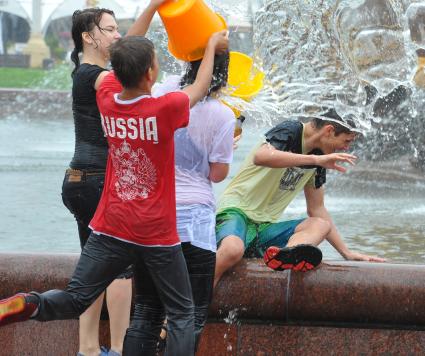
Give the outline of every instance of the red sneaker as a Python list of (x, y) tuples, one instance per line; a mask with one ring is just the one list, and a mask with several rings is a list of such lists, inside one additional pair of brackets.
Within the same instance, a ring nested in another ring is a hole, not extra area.
[(302, 244), (297, 246), (281, 248), (274, 246), (269, 247), (264, 254), (264, 261), (266, 265), (272, 269), (279, 271), (288, 269), (292, 270), (305, 272), (313, 269), (321, 263), (322, 257), (322, 251), (313, 245)]
[(38, 307), (38, 304), (32, 302), (28, 302), (25, 297), (34, 297), (30, 294), (23, 293), (19, 293), (7, 299), (0, 300), (0, 327), (11, 323), (29, 320), (30, 317)]

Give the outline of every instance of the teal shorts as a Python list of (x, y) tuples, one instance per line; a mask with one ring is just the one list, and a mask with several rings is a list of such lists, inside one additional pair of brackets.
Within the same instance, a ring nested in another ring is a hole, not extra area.
[(224, 238), (230, 235), (234, 235), (238, 237), (243, 241), (245, 248), (245, 257), (262, 257), (266, 249), (271, 246), (275, 246), (283, 248), (287, 245), (289, 238), (293, 235), (296, 227), (306, 219), (301, 219), (272, 223), (268, 222), (264, 223), (259, 223), (255, 222), (246, 216), (242, 210), (235, 208), (229, 208), (220, 212), (216, 217), (216, 238), (218, 247)]

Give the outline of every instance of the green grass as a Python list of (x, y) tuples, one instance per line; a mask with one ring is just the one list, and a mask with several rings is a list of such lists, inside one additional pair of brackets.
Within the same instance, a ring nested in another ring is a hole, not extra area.
[[(71, 73), (74, 67), (66, 63), (57, 65), (51, 70), (20, 68), (14, 68), (0, 67), (0, 88), (17, 88), (40, 89), (44, 89), (63, 90), (70, 91), (72, 87)], [(163, 76), (163, 72), (160, 72), (158, 77), (157, 82), (161, 81)]]
[(3, 67), (0, 70), (0, 87), (9, 88), (26, 88), (30, 87), (36, 81), (41, 80), (44, 75), (46, 71), (39, 69), (13, 68), (9, 68)]
[(66, 64), (61, 64), (50, 70), (23, 68), (14, 68), (0, 67), (0, 87), (5, 88), (18, 88), (41, 89), (70, 90), (71, 86), (71, 79), (70, 75), (72, 68)]

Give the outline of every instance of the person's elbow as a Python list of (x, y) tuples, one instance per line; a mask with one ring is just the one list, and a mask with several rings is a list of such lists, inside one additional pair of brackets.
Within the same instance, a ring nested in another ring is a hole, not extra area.
[(308, 216), (311, 217), (320, 217), (324, 215), (324, 211), (326, 210), (323, 204), (321, 203), (316, 203), (318, 204), (311, 205), (307, 204), (307, 208), (306, 211)]
[(209, 179), (214, 183), (219, 183), (224, 180), (227, 176), (227, 173), (221, 172), (210, 172)]
[(309, 207), (307, 207), (306, 212), (307, 212), (307, 216), (310, 217), (314, 217), (316, 212), (315, 210)]
[(268, 161), (267, 160), (266, 154), (261, 150), (258, 150), (254, 155), (253, 159), (253, 163), (257, 166), (267, 166)]
[(209, 179), (214, 183), (218, 183), (224, 180), (227, 176), (229, 172), (229, 164), (219, 163), (211, 163), (210, 166)]

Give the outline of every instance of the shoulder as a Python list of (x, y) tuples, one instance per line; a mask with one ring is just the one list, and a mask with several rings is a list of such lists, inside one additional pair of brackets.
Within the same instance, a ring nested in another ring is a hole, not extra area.
[(183, 108), (189, 110), (189, 104), (190, 104), (188, 95), (186, 93), (179, 91), (173, 91), (157, 97), (155, 99), (155, 103), (160, 107), (161, 107), (172, 110), (179, 110)]
[(302, 132), (303, 124), (300, 122), (296, 120), (288, 120), (280, 123), (269, 130), (269, 132), (276, 131), (285, 131), (289, 133), (293, 133), (295, 134), (300, 133)]
[(171, 102), (175, 104), (178, 103), (184, 103), (189, 102), (189, 98), (187, 94), (183, 92), (179, 91), (174, 91), (165, 94), (157, 98), (159, 99), (166, 102)]
[(303, 125), (301, 122), (294, 120), (289, 120), (280, 123), (268, 131), (265, 135), (266, 141), (273, 145), (276, 149), (283, 150), (289, 150), (302, 151), (302, 141)]
[(109, 71), (104, 68), (94, 65), (83, 63), (75, 70), (72, 75), (73, 83), (73, 90), (83, 90), (87, 88), (98, 90), (98, 83), (102, 81), (97, 79), (105, 76)]
[(231, 108), (224, 104), (220, 101), (216, 99), (212, 99), (211, 102), (213, 112), (218, 125), (223, 126), (223, 128), (225, 128), (230, 124), (234, 124), (236, 119), (233, 111)]
[(73, 77), (80, 77), (78, 78), (86, 77), (90, 78), (93, 77), (97, 77), (100, 73), (104, 72), (108, 72), (108, 70), (97, 65), (87, 64), (88, 63), (83, 63), (78, 67), (74, 73)]
[(167, 77), (160, 83), (156, 83), (153, 88), (152, 93), (153, 97), (158, 97), (166, 94), (170, 92), (178, 91), (180, 88), (180, 77), (176, 75), (172, 75)]
[(274, 137), (279, 138), (279, 136), (282, 136), (282, 138), (294, 138), (302, 135), (303, 125), (301, 122), (294, 120), (287, 120), (289, 121), (284, 121), (275, 126), (268, 131), (267, 131), (265, 135), (267, 139), (268, 138)]
[(122, 87), (120, 83), (116, 77), (113, 71), (111, 71), (105, 75), (102, 81), (99, 86), (98, 91), (98, 92), (102, 92), (111, 90), (115, 92), (121, 91)]
[(209, 115), (205, 115), (205, 118), (210, 117), (213, 121), (219, 125), (224, 125), (227, 123), (231, 122), (233, 123), (235, 119), (235, 116), (232, 110), (226, 105), (222, 103), (219, 99), (213, 98), (208, 98), (205, 100), (197, 103), (194, 107), (195, 110), (208, 112)]

